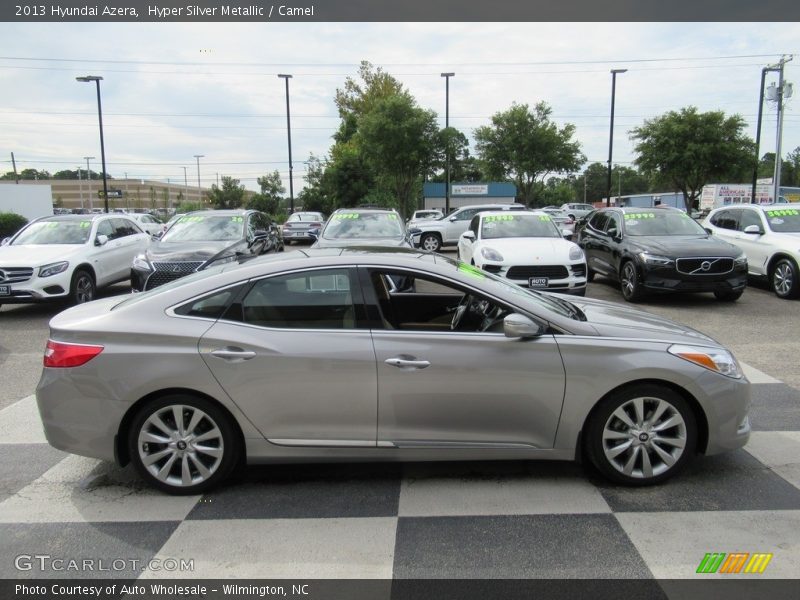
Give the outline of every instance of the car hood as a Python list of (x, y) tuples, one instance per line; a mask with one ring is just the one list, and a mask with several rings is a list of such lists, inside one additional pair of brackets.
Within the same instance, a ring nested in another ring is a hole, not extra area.
[(237, 251), (242, 252), (246, 246), (245, 241), (200, 241), (198, 242), (158, 242), (151, 244), (146, 253), (148, 260), (162, 262), (199, 261), (206, 261), (218, 255), (227, 254), (233, 254)]
[(86, 248), (86, 244), (44, 244), (40, 245), (26, 244), (24, 245), (12, 245), (0, 247), (0, 267), (34, 267), (65, 260), (69, 260), (71, 256), (80, 252)]
[(586, 298), (571, 298), (568, 300), (582, 310), (589, 324), (593, 326), (600, 335), (613, 337), (657, 339), (677, 343), (694, 343), (709, 344), (720, 346), (718, 342), (705, 334), (685, 325), (657, 315), (616, 303)]
[(699, 256), (722, 256), (734, 258), (741, 254), (741, 250), (735, 246), (722, 240), (709, 236), (695, 235), (690, 236), (628, 236), (632, 249), (637, 248), (641, 251), (645, 251), (677, 258)]
[(485, 247), (494, 249), (502, 255), (505, 263), (540, 264), (549, 261), (569, 261), (569, 251), (577, 245), (562, 238), (542, 238), (531, 237), (527, 238), (508, 238), (486, 239), (478, 243), (479, 248)]
[(392, 238), (361, 238), (331, 239), (319, 238), (313, 245), (314, 248), (340, 248), (358, 246), (372, 246), (395, 247), (411, 247), (405, 238), (390, 237)]

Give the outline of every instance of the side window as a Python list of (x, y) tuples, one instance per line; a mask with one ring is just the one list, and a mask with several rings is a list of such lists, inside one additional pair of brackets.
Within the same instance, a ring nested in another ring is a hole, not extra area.
[(476, 213), (478, 209), (469, 209), (461, 212), (456, 216), (456, 220), (461, 221), (468, 220), (472, 218)]
[(608, 220), (608, 213), (604, 212), (598, 212), (593, 216), (589, 222), (589, 226), (593, 229), (600, 232), (604, 231), (606, 225)]
[(469, 228), (475, 235), (475, 236), (477, 240), (480, 219), (480, 215), (475, 215), (472, 220), (470, 224)]
[(111, 220), (115, 232), (114, 237), (115, 239), (124, 237), (135, 234), (140, 232), (139, 228), (133, 222), (126, 219), (115, 218)]
[(189, 316), (203, 318), (207, 318), (215, 320), (221, 317), (228, 304), (236, 294), (241, 286), (236, 286), (187, 303), (175, 309), (174, 313), (184, 316)]
[(711, 223), (715, 226), (723, 229), (736, 230), (738, 229), (738, 213), (741, 211), (735, 210), (726, 210), (718, 212), (711, 220)]
[(621, 227), (619, 215), (612, 213), (611, 212), (608, 216), (606, 231), (610, 236), (615, 236), (620, 235), (621, 231)]
[(97, 235), (105, 235), (110, 239), (114, 239), (115, 233), (114, 229), (111, 224), (111, 220), (105, 220), (98, 223), (97, 231)]
[(741, 215), (738, 228), (740, 231), (744, 231), (745, 228), (749, 226), (755, 225), (762, 229), (763, 229), (763, 225), (757, 211), (745, 209), (740, 211)]
[(242, 301), (242, 316), (245, 323), (266, 327), (288, 329), (355, 329), (354, 305), (351, 294), (351, 283), (350, 272), (346, 269), (329, 269), (270, 277), (257, 282)]

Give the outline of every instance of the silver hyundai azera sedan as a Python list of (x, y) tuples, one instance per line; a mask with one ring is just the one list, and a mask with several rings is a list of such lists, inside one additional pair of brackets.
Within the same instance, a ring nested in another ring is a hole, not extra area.
[[(196, 493), (219, 483), (240, 463), (348, 461), (547, 459), (569, 460), (584, 457), (610, 480), (635, 485), (657, 483), (675, 474), (697, 453), (714, 454), (744, 446), (749, 436), (749, 385), (732, 353), (701, 332), (645, 312), (597, 300), (558, 297), (523, 289), (469, 265), (417, 250), (354, 248), (300, 251), (219, 266), (128, 298), (112, 297), (70, 309), (52, 318), (37, 399), (48, 441), (57, 449), (125, 464), (131, 461), (143, 478), (161, 490), (178, 494)], [(397, 276), (414, 278), (413, 291), (396, 291), (389, 280)]]

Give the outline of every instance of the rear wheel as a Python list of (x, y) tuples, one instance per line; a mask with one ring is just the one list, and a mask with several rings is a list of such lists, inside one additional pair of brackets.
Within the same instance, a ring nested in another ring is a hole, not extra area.
[(129, 456), (142, 477), (155, 487), (170, 494), (183, 495), (199, 493), (216, 485), (226, 478), (237, 464), (241, 449), (235, 426), (221, 408), (206, 399), (189, 395), (177, 394), (155, 400), (142, 407), (134, 418), (128, 433)]
[(629, 302), (637, 302), (642, 299), (643, 294), (637, 271), (635, 265), (630, 261), (626, 261), (622, 267), (620, 277), (620, 284), (622, 293), (625, 300)]
[(672, 477), (685, 467), (695, 453), (697, 438), (697, 427), (694, 415), (686, 400), (671, 389), (653, 384), (643, 384), (624, 389), (603, 401), (592, 414), (587, 425), (587, 453), (593, 465), (607, 478), (616, 482), (638, 486), (658, 483)]
[(438, 252), (441, 248), (441, 241), (439, 237), (435, 234), (430, 233), (428, 234), (424, 234), (421, 239), (420, 245), (424, 250), (432, 252)]
[(90, 273), (83, 269), (79, 269), (73, 274), (70, 291), (70, 299), (73, 304), (81, 304), (92, 301), (95, 297), (96, 289), (94, 279)]
[(792, 260), (788, 258), (782, 258), (774, 265), (770, 278), (771, 286), (774, 292), (778, 297), (786, 299), (795, 298), (800, 294), (800, 280), (798, 277), (798, 269), (796, 263)]

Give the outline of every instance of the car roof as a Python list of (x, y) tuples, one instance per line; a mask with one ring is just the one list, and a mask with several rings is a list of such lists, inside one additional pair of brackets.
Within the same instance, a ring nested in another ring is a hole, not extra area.
[(212, 210), (201, 210), (189, 212), (181, 216), (190, 215), (198, 215), (221, 216), (241, 216), (247, 213), (253, 213), (257, 211), (246, 209), (216, 209)]
[(355, 207), (353, 208), (341, 208), (336, 210), (333, 214), (345, 212), (346, 213), (362, 213), (369, 214), (373, 213), (378, 214), (383, 214), (388, 213), (395, 214), (398, 212), (394, 209), (384, 208), (361, 208)]
[[(476, 215), (482, 218), (489, 216), (507, 216), (509, 211), (505, 210), (492, 210), (488, 211), (482, 211)], [(548, 213), (540, 209), (528, 209), (526, 210), (517, 210), (513, 212), (516, 214), (526, 214), (544, 216), (550, 216)]]

